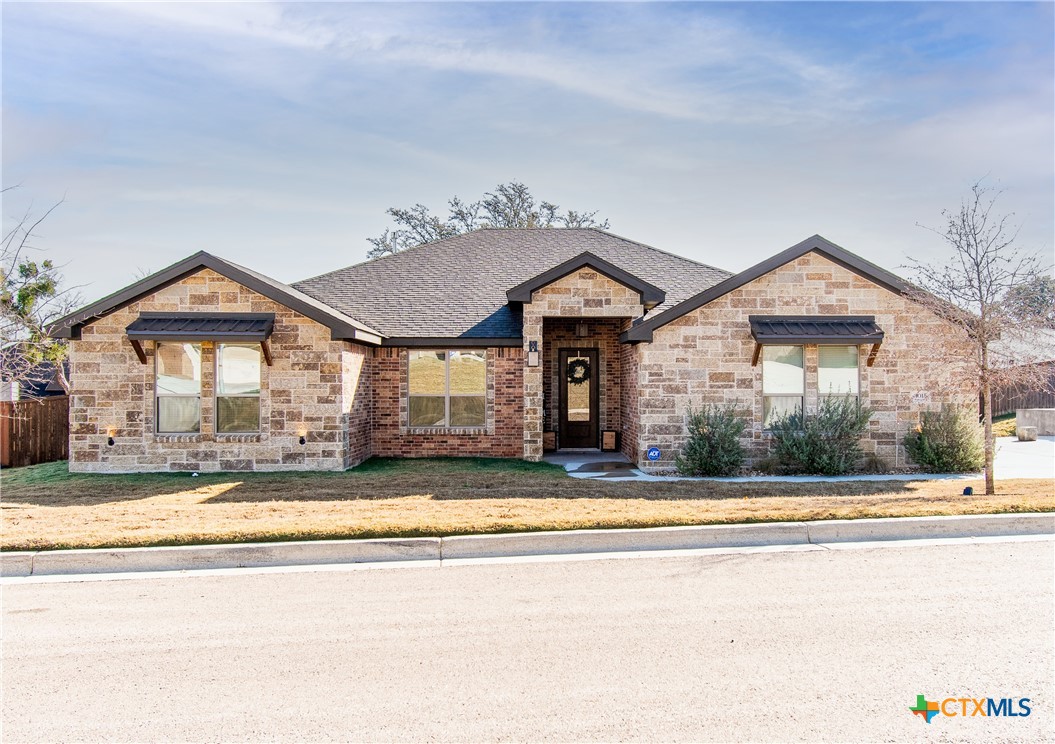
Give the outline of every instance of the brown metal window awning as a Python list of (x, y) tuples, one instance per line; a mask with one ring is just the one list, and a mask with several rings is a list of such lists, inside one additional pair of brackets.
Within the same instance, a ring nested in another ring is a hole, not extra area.
[(166, 341), (214, 341), (232, 343), (260, 343), (266, 364), (272, 366), (272, 357), (268, 342), (274, 326), (275, 317), (273, 313), (143, 313), (126, 328), (126, 333), (141, 363), (146, 364), (146, 355), (142, 346), (143, 340)]
[(875, 322), (874, 316), (749, 316), (751, 332), (756, 344), (751, 366), (757, 365), (762, 346), (767, 344), (872, 345), (867, 361), (867, 366), (872, 367), (884, 338), (884, 333)]

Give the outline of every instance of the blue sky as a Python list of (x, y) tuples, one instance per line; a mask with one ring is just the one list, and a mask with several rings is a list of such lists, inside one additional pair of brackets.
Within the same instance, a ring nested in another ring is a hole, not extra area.
[(609, 218), (613, 232), (731, 270), (740, 270), (816, 232), (895, 271), (909, 255), (938, 260), (944, 247), (917, 223), (936, 225), (980, 177), (1006, 190), (1000, 205), (1018, 216), (1021, 245), (1052, 255), (1055, 238), (1055, 16), (1052, 3), (680, 3), (672, 4), (32, 3), (4, 2), (3, 13), (3, 185), (22, 184), (3, 201), (4, 219), (67, 197), (38, 239), (92, 300), (200, 249), (210, 251), (288, 282), (362, 260), (371, 238), (390, 224), (384, 209), (421, 202), (441, 212), (453, 194), (472, 200), (502, 181), (523, 180), (540, 198)]

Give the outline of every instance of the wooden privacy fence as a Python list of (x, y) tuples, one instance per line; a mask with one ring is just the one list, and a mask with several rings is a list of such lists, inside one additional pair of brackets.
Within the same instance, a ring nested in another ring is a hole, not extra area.
[(66, 459), (68, 458), (69, 424), (69, 400), (67, 396), (12, 402), (0, 402), (0, 467), (15, 467)]
[(1055, 408), (1055, 393), (1050, 391), (1055, 389), (1055, 363), (1045, 363), (1048, 375), (1047, 390), (1039, 389), (1035, 386), (1011, 386), (994, 389), (992, 395), (993, 415), (998, 416), (1013, 413), (1018, 409), (1035, 408)]

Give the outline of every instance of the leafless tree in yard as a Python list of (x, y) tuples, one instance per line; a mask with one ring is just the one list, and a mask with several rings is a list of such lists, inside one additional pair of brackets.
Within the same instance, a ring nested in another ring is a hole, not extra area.
[(457, 196), (448, 201), (449, 210), (446, 219), (432, 213), (429, 208), (419, 203), (409, 208), (391, 208), (386, 211), (396, 223), (396, 228), (386, 228), (380, 237), (367, 239), (372, 246), (367, 255), (369, 259), (397, 253), (408, 248), (437, 241), (479, 229), (500, 228), (537, 228), (560, 227), (574, 228), (593, 227), (608, 230), (609, 220), (597, 220), (597, 211), (578, 211), (569, 209), (562, 213), (557, 205), (546, 201), (537, 202), (527, 186), (517, 181), (512, 181), (507, 184), (501, 184), (475, 202), (464, 202)]
[[(1023, 303), (1008, 302), (1022, 293), (1022, 288), (1037, 284), (1051, 269), (1043, 264), (1040, 255), (1017, 246), (1018, 227), (1011, 222), (1014, 213), (1000, 214), (993, 209), (1001, 193), (978, 181), (957, 210), (943, 210), (944, 226), (937, 228), (925, 227), (941, 237), (952, 251), (947, 261), (933, 264), (909, 258), (918, 290), (913, 299), (951, 324), (949, 343), (939, 344), (933, 353), (940, 358), (945, 357), (951, 367), (965, 370), (963, 383), (980, 391), (984, 432), (986, 494), (995, 494), (992, 394), (994, 389), (1014, 385), (1045, 390), (1052, 382), (1042, 363), (1055, 359), (1051, 333), (1044, 333), (1046, 309), (1023, 313)], [(970, 358), (962, 358), (966, 347)]]
[[(50, 259), (39, 260), (40, 249), (33, 244), (39, 227), (63, 202), (59, 201), (37, 217), (29, 209), (14, 219), (12, 225), (5, 230), (0, 248), (0, 359), (3, 381), (15, 384), (23, 382), (50, 383), (53, 376), (68, 394), (70, 385), (63, 365), (68, 351), (66, 342), (49, 336), (47, 330), (50, 323), (75, 309), (80, 301), (73, 288), (64, 288), (60, 268)], [(6, 187), (4, 193), (15, 187)]]

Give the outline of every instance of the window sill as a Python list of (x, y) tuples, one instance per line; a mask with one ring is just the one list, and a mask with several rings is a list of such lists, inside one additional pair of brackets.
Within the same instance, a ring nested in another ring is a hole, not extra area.
[(433, 435), (440, 434), (457, 436), (462, 435), (473, 435), (478, 436), (487, 434), (487, 426), (478, 426), (476, 427), (403, 427), (403, 433), (407, 435)]
[(213, 436), (216, 442), (229, 443), (252, 443), (264, 441), (266, 439), (266, 435), (260, 432), (252, 433), (217, 433)]
[(201, 433), (187, 433), (183, 434), (177, 433), (155, 433), (154, 438), (154, 443), (198, 443), (206, 441), (204, 437)]

